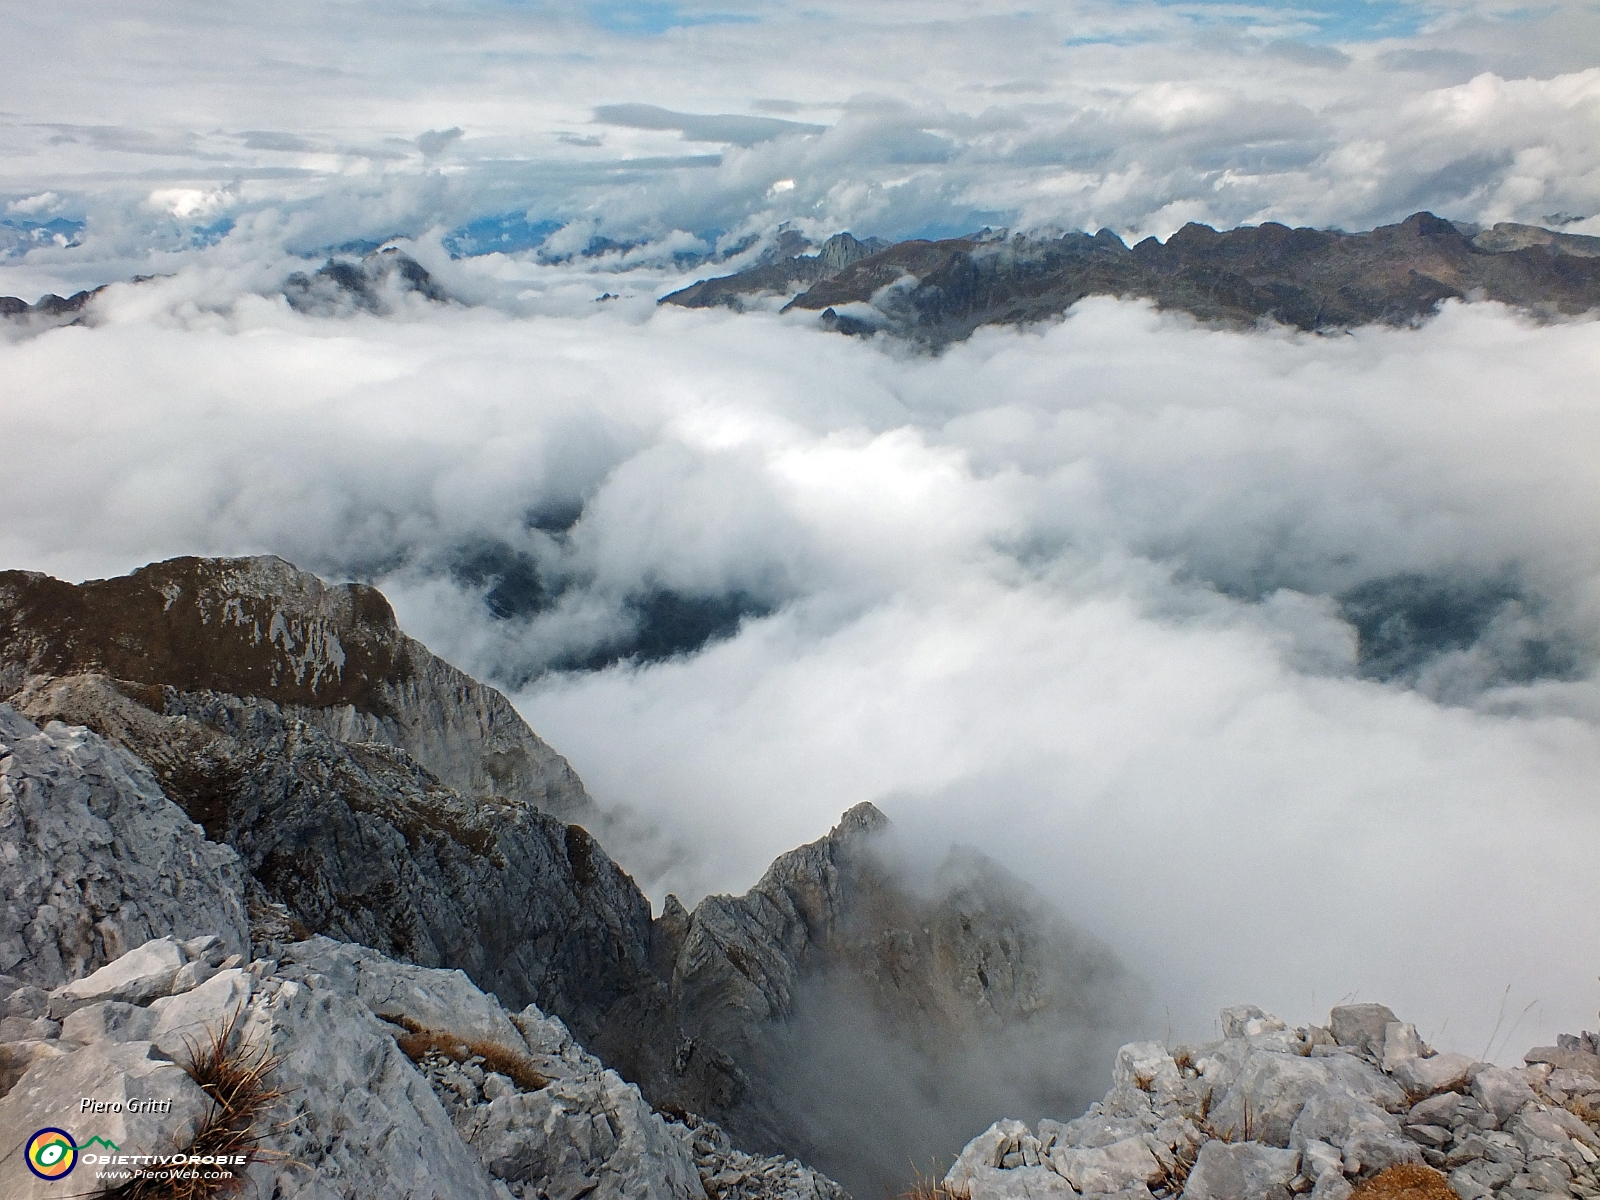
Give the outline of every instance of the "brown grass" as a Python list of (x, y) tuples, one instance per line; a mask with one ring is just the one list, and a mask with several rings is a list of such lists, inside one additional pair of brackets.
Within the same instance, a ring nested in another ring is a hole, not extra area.
[(1415, 1164), (1402, 1164), (1382, 1171), (1358, 1185), (1349, 1200), (1459, 1200), (1443, 1174), (1429, 1167)]
[(899, 1194), (898, 1200), (971, 1200), (969, 1191), (950, 1187), (944, 1182), (944, 1178), (936, 1172), (925, 1175), (913, 1163), (914, 1181), (910, 1187)]
[[(244, 1156), (251, 1162), (264, 1156), (255, 1122), (285, 1094), (267, 1084), (267, 1078), (283, 1061), (262, 1048), (253, 1050), (235, 1042), (244, 1009), (242, 1005), (232, 1016), (198, 1042), (185, 1039), (190, 1058), (185, 1070), (213, 1102), (191, 1144), (177, 1152), (189, 1156)], [(248, 1164), (233, 1168), (230, 1179), (139, 1177), (105, 1193), (107, 1200), (200, 1200), (229, 1195), (242, 1188)], [(194, 1173), (204, 1175), (208, 1168), (199, 1167)], [(187, 1166), (176, 1173), (188, 1174)]]
[(1228, 1144), (1236, 1142), (1247, 1142), (1255, 1140), (1254, 1115), (1250, 1102), (1244, 1099), (1242, 1126), (1231, 1126), (1226, 1130), (1219, 1130), (1206, 1119), (1210, 1106), (1211, 1093), (1209, 1091), (1201, 1105), (1200, 1120), (1202, 1130), (1210, 1137)]
[(1169, 1158), (1166, 1154), (1157, 1155), (1161, 1174), (1149, 1185), (1152, 1192), (1163, 1188), (1172, 1196), (1180, 1195), (1197, 1160), (1182, 1152), (1176, 1152)]
[(414, 1020), (402, 1017), (385, 1018), (407, 1031), (395, 1039), (399, 1047), (414, 1063), (419, 1063), (430, 1053), (438, 1053), (458, 1063), (465, 1063), (477, 1059), (484, 1070), (508, 1076), (521, 1091), (536, 1091), (548, 1086), (550, 1080), (536, 1070), (527, 1056), (492, 1042), (478, 1040), (467, 1041), (448, 1033), (426, 1029)]

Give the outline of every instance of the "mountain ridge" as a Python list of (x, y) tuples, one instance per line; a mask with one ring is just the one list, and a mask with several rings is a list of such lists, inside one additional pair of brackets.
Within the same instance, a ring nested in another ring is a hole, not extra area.
[[(1110, 230), (1045, 238), (983, 234), (939, 241), (906, 241), (854, 258), (789, 297), (783, 311), (816, 311), (825, 328), (863, 336), (881, 331), (936, 346), (963, 339), (982, 325), (1027, 324), (1058, 317), (1080, 300), (1095, 294), (1145, 299), (1208, 322), (1245, 326), (1266, 321), (1308, 330), (1345, 329), (1365, 324), (1409, 325), (1428, 318), (1444, 300), (1492, 299), (1547, 317), (1584, 313), (1600, 306), (1600, 239), (1505, 223), (1471, 233), (1430, 213), (1418, 213), (1397, 224), (1355, 234), (1268, 223), (1222, 231), (1191, 222), (1163, 242), (1151, 237), (1129, 247)], [(783, 293), (773, 267), (696, 283), (661, 298), (660, 304), (739, 307), (759, 296)]]

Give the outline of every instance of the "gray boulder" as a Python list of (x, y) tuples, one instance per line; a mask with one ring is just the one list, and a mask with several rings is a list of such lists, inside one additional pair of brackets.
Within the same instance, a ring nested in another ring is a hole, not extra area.
[(1388, 1025), (1396, 1022), (1396, 1016), (1386, 1005), (1368, 1003), (1334, 1007), (1330, 1014), (1330, 1026), (1338, 1045), (1350, 1047), (1377, 1058), (1382, 1056)]
[(510, 1092), (459, 1116), (457, 1124), (463, 1138), (476, 1151), (491, 1175), (511, 1183), (534, 1184), (551, 1200), (568, 1200), (592, 1192), (596, 1200), (705, 1200), (706, 1194), (688, 1145), (670, 1133), (661, 1117), (652, 1112), (635, 1086), (624, 1083), (614, 1072), (606, 1071), (594, 1079), (556, 1082), (533, 1093)]
[(1394, 1079), (1412, 1096), (1426, 1096), (1445, 1091), (1452, 1091), (1462, 1086), (1468, 1079), (1473, 1063), (1472, 1059), (1458, 1053), (1448, 1052), (1425, 1058), (1410, 1058), (1399, 1061), (1389, 1069)]
[(1494, 1119), (1497, 1125), (1502, 1124), (1534, 1098), (1533, 1090), (1519, 1074), (1504, 1068), (1488, 1066), (1478, 1070), (1472, 1081), (1471, 1094)]
[(325, 976), (329, 984), (364, 1005), (376, 1015), (415, 1029), (448, 1033), (466, 1042), (494, 1044), (514, 1053), (524, 1053), (525, 1038), (494, 996), (484, 993), (460, 970), (431, 969), (395, 961), (368, 948), (319, 936), (283, 947), (282, 964), (296, 964), (305, 973)]
[[(52, 724), (41, 730), (0, 703), (0, 841), (8, 850), (0, 859), (0, 971), (46, 989), (78, 979), (151, 939), (217, 933), (231, 952), (248, 949), (244, 869), (234, 851), (211, 842), (165, 795), (144, 765), (89, 731)], [(179, 948), (174, 974), (187, 958)]]
[(1299, 1153), (1293, 1150), (1277, 1149), (1252, 1142), (1230, 1144), (1213, 1140), (1203, 1147), (1183, 1191), (1186, 1200), (1290, 1200), (1289, 1185), (1299, 1171)]
[(1277, 1147), (1289, 1146), (1291, 1130), (1311, 1096), (1340, 1092), (1364, 1096), (1383, 1109), (1398, 1108), (1404, 1104), (1404, 1094), (1398, 1086), (1366, 1062), (1345, 1054), (1315, 1059), (1267, 1051), (1254, 1051), (1247, 1056), (1225, 1093), (1213, 1107), (1210, 1117), (1213, 1128)]
[(173, 938), (165, 937), (149, 941), (82, 979), (75, 980), (58, 989), (51, 997), (51, 1015), (58, 1020), (81, 1006), (100, 1001), (114, 1001), (142, 1004), (171, 993), (180, 969), (189, 961), (183, 949)]
[[(426, 1079), (397, 1047), (389, 1025), (333, 988), (269, 978), (254, 996), (243, 1033), (248, 1045), (282, 1058), (273, 1082), (285, 1091), (261, 1145), (271, 1153), (248, 1170), (257, 1195), (310, 1199), (332, 1194), (350, 1198), (380, 1196), (422, 1200), (492, 1200), (501, 1195), (472, 1152), (464, 1146)], [(224, 1020), (229, 1012), (219, 1004), (212, 1021)]]

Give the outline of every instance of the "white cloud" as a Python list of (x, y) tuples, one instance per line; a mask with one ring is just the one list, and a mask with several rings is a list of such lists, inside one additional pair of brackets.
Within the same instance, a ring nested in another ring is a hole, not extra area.
[[(824, 334), (803, 320), (593, 304), (617, 279), (546, 267), (551, 316), (420, 306), (391, 319), (305, 320), (260, 297), (231, 303), (247, 270), (111, 292), (102, 323), (0, 345), (0, 371), (31, 404), (11, 416), (0, 560), (75, 577), (117, 571), (169, 554), (275, 552), (323, 572), (378, 571), (410, 630), (475, 672), (510, 671), (619, 627), (626, 597), (664, 586), (688, 594), (757, 593), (778, 610), (690, 659), (537, 682), (517, 702), (605, 801), (629, 803), (703, 851), (644, 881), (655, 894), (747, 887), (771, 855), (821, 832), (850, 803), (869, 798), (933, 843), (961, 837), (1008, 861), (1153, 978), (1176, 1028), (1203, 1031), (1216, 1004), (1249, 998), (1309, 1020), (1349, 990), (1389, 1002), (1446, 1042), (1481, 1053), (1503, 988), (1539, 1004), (1516, 1039), (1529, 1044), (1588, 1019), (1596, 996), (1579, 947), (1594, 944), (1600, 896), (1584, 858), (1598, 837), (1591, 785), (1600, 760), (1600, 552), (1596, 414), (1585, 384), (1600, 350), (1600, 323), (1536, 326), (1491, 306), (1455, 306), (1420, 331), (1362, 330), (1345, 337), (1212, 332), (1133, 304), (1095, 300), (1044, 332), (988, 331), (934, 359)], [(1361, 677), (1334, 594), (1408, 575), (1500, 614), (1389, 684)], [(561, 607), (529, 620), (491, 619), (477, 585), (443, 571), (464, 546), (512, 549), (575, 580)], [(583, 518), (560, 536), (534, 526), (579, 502)], [(1516, 654), (1537, 643), (1556, 658), (1520, 675)]]
[(59, 206), (60, 198), (55, 192), (45, 192), (7, 203), (6, 211), (24, 216), (52, 212)]

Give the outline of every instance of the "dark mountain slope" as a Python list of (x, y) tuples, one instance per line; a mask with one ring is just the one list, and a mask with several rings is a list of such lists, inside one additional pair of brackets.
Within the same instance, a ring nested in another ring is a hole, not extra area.
[[(1445, 299), (1493, 299), (1545, 316), (1586, 312), (1600, 305), (1600, 240), (1509, 224), (1471, 234), (1451, 223), (1422, 212), (1399, 224), (1356, 234), (1266, 224), (1223, 232), (1191, 223), (1163, 243), (1150, 238), (1129, 249), (1110, 231), (1042, 240), (1018, 236), (1007, 241), (979, 238), (904, 242), (851, 262), (796, 296), (786, 308), (820, 312), (829, 328), (863, 334), (882, 329), (934, 345), (961, 339), (981, 325), (1026, 323), (1051, 318), (1090, 294), (1141, 297), (1210, 322), (1245, 323), (1268, 320), (1309, 330), (1342, 328), (1371, 323), (1406, 325), (1426, 318)], [(776, 290), (767, 278), (751, 273), (694, 285), (729, 297)], [(664, 298), (663, 303), (686, 304), (690, 289)]]

